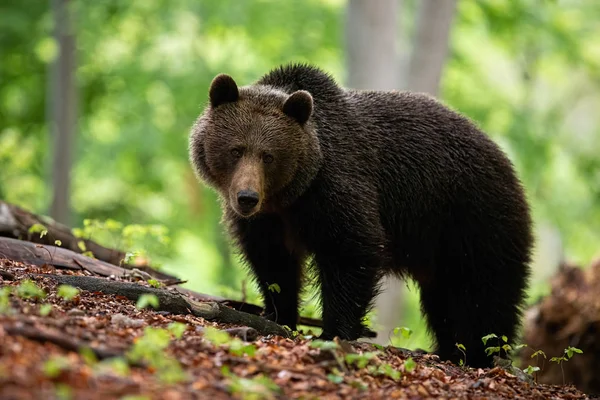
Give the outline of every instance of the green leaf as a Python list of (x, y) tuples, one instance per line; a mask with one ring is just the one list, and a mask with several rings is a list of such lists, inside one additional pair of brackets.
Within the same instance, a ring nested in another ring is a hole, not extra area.
[(536, 366), (536, 367), (529, 365), (527, 368), (523, 369), (524, 372), (530, 375), (531, 375), (535, 372), (541, 371), (540, 370), (540, 368)]
[(0, 314), (4, 314), (9, 312), (11, 308), (10, 307), (10, 294), (12, 291), (12, 286), (3, 286), (5, 287), (0, 287)]
[(397, 336), (399, 334), (403, 337), (407, 339), (411, 337), (412, 333), (413, 333), (411, 329), (407, 327), (397, 327), (393, 329), (393, 334)]
[(497, 337), (494, 333), (487, 335), (483, 337), (482, 338), (483, 344), (486, 345), (487, 345), (487, 341), (493, 338), (497, 338)]
[(85, 251), (81, 253), (84, 256), (91, 258), (95, 258), (93, 252), (91, 251)]
[(104, 373), (105, 371), (109, 371), (115, 374), (120, 376), (125, 377), (129, 376), (130, 372), (129, 365), (127, 361), (122, 357), (116, 357), (107, 359), (101, 361), (94, 366), (94, 370), (98, 373)]
[(49, 378), (55, 378), (59, 376), (62, 372), (68, 370), (70, 366), (70, 363), (67, 357), (61, 356), (51, 356), (48, 360), (44, 362), (43, 367), (44, 374)]
[(17, 288), (17, 295), (21, 298), (27, 299), (34, 298), (42, 299), (46, 297), (46, 293), (32, 281), (28, 279), (24, 279)]
[(343, 376), (333, 374), (329, 373), (327, 376), (328, 380), (333, 383), (338, 384), (342, 383), (344, 379)]
[(572, 357), (574, 353), (582, 354), (583, 353), (580, 349), (570, 346), (564, 350), (565, 354), (567, 354), (568, 358), (570, 358)]
[(159, 300), (157, 296), (153, 294), (149, 294), (145, 293), (140, 296), (137, 301), (136, 306), (137, 308), (142, 309), (147, 308), (145, 307), (151, 306), (156, 309), (158, 309), (159, 305)]
[(149, 285), (156, 288), (160, 288), (162, 286), (161, 282), (155, 279), (150, 279), (147, 281)]
[(416, 368), (416, 362), (411, 358), (413, 357), (409, 357), (404, 363), (404, 369), (405, 371), (410, 373), (411, 372)]
[(77, 243), (78, 248), (83, 252), (87, 251), (85, 243), (83, 240), (79, 240)]
[(251, 344), (246, 344), (236, 337), (237, 338), (233, 338), (229, 344), (229, 350), (230, 354), (237, 356), (241, 356), (246, 355), (250, 357), (254, 356), (257, 350), (255, 345)]
[(28, 233), (32, 234), (35, 233), (39, 233), (41, 238), (47, 234), (48, 233), (47, 229), (44, 225), (37, 223), (36, 223), (29, 227), (28, 232)]
[(57, 295), (65, 300), (69, 301), (76, 297), (80, 292), (80, 290), (79, 289), (69, 285), (63, 284), (62, 284), (58, 287), (57, 294)]
[(466, 349), (464, 345), (459, 343), (456, 343), (455, 346), (459, 349), (465, 351), (466, 351)]
[(310, 342), (310, 347), (319, 349), (324, 350), (335, 350), (339, 348), (339, 346), (336, 342), (332, 341), (327, 341), (319, 339), (317, 339)]
[(173, 322), (168, 325), (167, 329), (178, 339), (180, 339), (187, 328), (187, 325), (183, 323), (179, 322)]
[(394, 369), (390, 364), (384, 363), (385, 364), (381, 364), (377, 370), (379, 374), (383, 374), (383, 375), (387, 376), (396, 381), (400, 379), (401, 375), (400, 371)]
[(55, 239), (54, 244), (59, 247), (62, 246), (62, 241), (60, 240), (56, 240)]
[(357, 367), (362, 369), (368, 364), (370, 360), (376, 357), (378, 353), (374, 352), (368, 352), (361, 354), (353, 353), (349, 353), (345, 354), (345, 360), (349, 365), (356, 364)]
[(52, 310), (52, 305), (50, 304), (42, 304), (40, 307), (39, 312), (40, 316), (48, 316)]
[(496, 347), (489, 347), (485, 349), (485, 351), (488, 356), (493, 354), (494, 353), (500, 353), (501, 348), (498, 346), (494, 346)]
[(542, 355), (546, 360), (547, 358), (545, 352), (542, 350), (538, 350), (534, 352), (531, 356), (531, 358), (538, 357), (536, 356)]
[(507, 343), (508, 340), (507, 336), (503, 335), (501, 337), (504, 342)]
[(231, 336), (226, 332), (209, 326), (205, 326), (203, 330), (203, 336), (209, 341), (213, 344), (217, 346), (231, 342), (232, 340)]
[(279, 293), (281, 292), (281, 288), (280, 287), (277, 283), (273, 283), (268, 286), (268, 290), (272, 292), (276, 292)]
[(94, 366), (98, 361), (96, 355), (91, 348), (87, 347), (84, 347), (79, 350), (79, 353), (84, 361), (88, 366)]

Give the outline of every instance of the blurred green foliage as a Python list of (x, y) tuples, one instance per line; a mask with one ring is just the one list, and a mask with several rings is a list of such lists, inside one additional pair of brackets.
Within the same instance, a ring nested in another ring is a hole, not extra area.
[[(198, 183), (188, 162), (187, 143), (189, 129), (207, 100), (208, 83), (219, 72), (230, 73), (241, 86), (251, 82), (277, 64), (292, 61), (312, 62), (331, 72), (342, 84), (346, 75), (343, 38), (345, 1), (203, 0), (149, 0), (134, 2), (108, 0), (92, 2), (72, 1), (77, 48), (78, 124), (72, 194), (76, 224), (81, 227), (85, 219), (120, 221), (124, 224), (159, 224), (168, 227), (172, 244), (163, 258), (164, 268), (188, 279), (191, 289), (240, 297), (242, 280), (248, 279), (236, 256), (232, 255), (219, 223), (220, 209), (215, 193)], [(524, 182), (534, 209), (536, 223), (546, 221), (558, 227), (565, 240), (568, 257), (584, 264), (597, 253), (600, 240), (600, 82), (600, 3), (593, 0), (462, 0), (451, 34), (451, 50), (441, 84), (441, 97), (448, 105), (474, 119), (508, 152)], [(59, 50), (52, 36), (52, 18), (48, 3), (29, 0), (4, 0), (0, 5), (0, 198), (40, 213), (46, 213), (50, 202), (49, 171), (51, 152), (46, 116), (48, 101), (62, 101), (48, 96), (48, 66)], [(416, 291), (411, 289), (404, 323), (415, 331), (413, 346), (423, 346)], [(403, 21), (413, 21), (415, 0), (405, 0)], [(257, 299), (253, 285), (247, 285), (249, 298)]]

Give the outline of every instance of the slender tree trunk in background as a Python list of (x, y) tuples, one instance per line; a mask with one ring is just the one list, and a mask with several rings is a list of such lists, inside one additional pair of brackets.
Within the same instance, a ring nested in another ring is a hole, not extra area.
[(355, 0), (348, 1), (346, 25), (346, 40), (348, 75), (347, 85), (357, 89), (396, 89), (398, 64), (397, 48), (399, 0), (379, 0), (375, 1)]
[(53, 194), (50, 215), (53, 219), (63, 224), (70, 225), (70, 174), (72, 163), (72, 154), (76, 123), (75, 59), (75, 38), (71, 26), (71, 19), (69, 13), (69, 0), (50, 0), (51, 8), (54, 19), (54, 38), (58, 46), (58, 54), (52, 64), (49, 76), (49, 87), (47, 100), (49, 112), (48, 124), (53, 142), (52, 181)]
[(449, 44), (449, 35), (456, 9), (456, 0), (421, 0), (419, 3), (416, 28), (412, 54), (410, 59), (408, 75), (405, 86), (408, 90), (428, 93), (434, 96), (438, 96), (440, 79), (447, 55)]
[[(350, 0), (348, 4), (346, 24), (346, 42), (348, 75), (347, 86), (357, 89), (387, 90), (398, 89), (398, 81), (399, 59), (398, 54), (399, 16), (400, 4), (399, 0), (379, 0), (375, 1), (355, 0)], [(375, 304), (377, 337), (373, 340), (380, 344), (388, 344), (388, 336), (402, 316), (403, 302), (403, 283), (394, 277), (386, 277), (383, 282), (382, 292), (378, 297)]]

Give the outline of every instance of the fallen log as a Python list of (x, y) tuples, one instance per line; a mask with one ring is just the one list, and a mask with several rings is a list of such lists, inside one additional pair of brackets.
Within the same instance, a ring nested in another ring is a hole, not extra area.
[(71, 270), (85, 270), (94, 274), (102, 276), (124, 276), (132, 272), (130, 270), (111, 264), (101, 260), (88, 257), (68, 249), (51, 245), (37, 244), (32, 242), (14, 239), (6, 237), (0, 237), (0, 256), (11, 260), (40, 266), (45, 264), (53, 266), (57, 268)]
[(217, 302), (198, 302), (177, 292), (174, 293), (168, 290), (144, 286), (133, 283), (114, 281), (96, 277), (75, 275), (31, 274), (29, 275), (36, 278), (48, 278), (60, 283), (70, 285), (88, 291), (119, 295), (123, 296), (133, 301), (137, 301), (141, 295), (146, 294), (155, 295), (159, 301), (158, 310), (167, 311), (174, 314), (189, 314), (209, 320), (215, 320), (219, 322), (251, 327), (263, 335), (278, 335), (284, 337), (290, 337), (290, 332), (276, 323), (260, 316), (235, 310)]
[[(79, 243), (80, 241), (84, 242), (86, 250), (91, 251), (96, 259), (111, 264), (129, 269), (136, 268), (149, 274), (158, 279), (177, 279), (177, 277), (171, 275), (157, 270), (146, 264), (128, 264), (124, 262), (126, 255), (124, 251), (105, 247), (90, 239), (76, 237), (67, 226), (61, 224), (54, 221), (47, 217), (36, 215), (17, 206), (0, 200), (0, 236), (23, 240), (44, 245), (54, 245), (57, 239), (61, 242), (61, 248), (72, 251), (76, 253), (82, 253)], [(37, 224), (43, 225), (47, 229), (48, 233), (42, 236), (39, 233), (35, 234), (30, 233), (28, 229)]]

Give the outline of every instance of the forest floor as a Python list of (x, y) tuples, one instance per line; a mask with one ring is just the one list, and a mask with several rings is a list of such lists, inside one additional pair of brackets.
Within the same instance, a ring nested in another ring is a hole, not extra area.
[(210, 322), (202, 318), (154, 310), (121, 296), (62, 287), (50, 278), (35, 276), (42, 273), (84, 275), (86, 271), (64, 271), (48, 265), (35, 266), (0, 258), (0, 399), (230, 399), (276, 399), (283, 398), (322, 399), (354, 398), (369, 399), (419, 399), (423, 398), (470, 399), (583, 399), (588, 398), (572, 386), (549, 386), (523, 380), (501, 368), (483, 369), (464, 368), (439, 360), (436, 356), (414, 353), (392, 347), (380, 348), (364, 342), (322, 342), (307, 338), (288, 339), (277, 336), (258, 336), (252, 330), (234, 329), (232, 325)]

